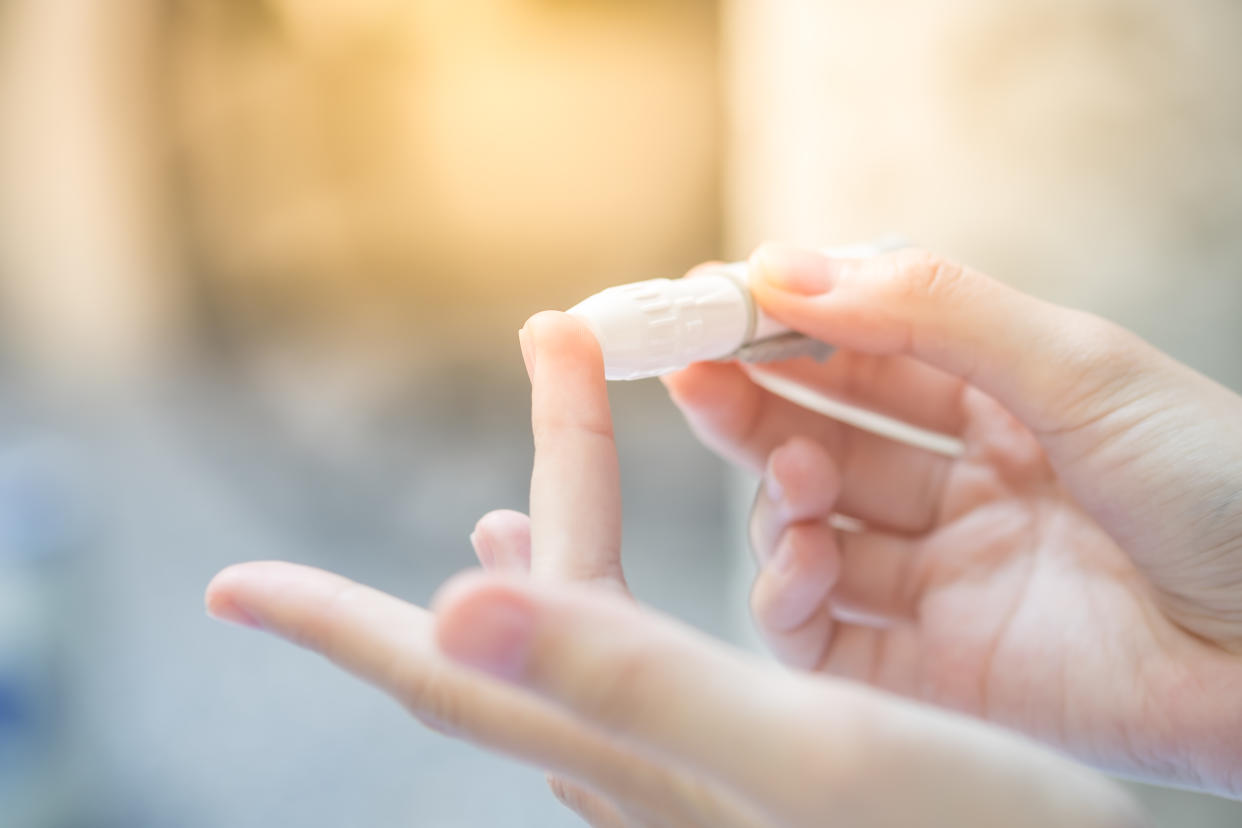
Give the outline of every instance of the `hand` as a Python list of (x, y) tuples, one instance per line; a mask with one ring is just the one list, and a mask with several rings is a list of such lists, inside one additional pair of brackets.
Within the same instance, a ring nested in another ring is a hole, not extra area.
[[(767, 368), (835, 397), (964, 440), (964, 456), (951, 458), (904, 446), (804, 410), (759, 388), (739, 364), (700, 364), (665, 379), (672, 396), (707, 445), (764, 476), (751, 519), (751, 539), (761, 567), (752, 595), (752, 612), (774, 651), (790, 665), (847, 677), (1020, 729), (1106, 769), (1229, 795), (1242, 794), (1242, 399), (1099, 318), (1045, 303), (923, 252), (904, 252), (857, 262), (786, 247), (765, 245), (751, 260), (751, 284), (757, 300), (775, 319), (842, 349), (821, 366), (802, 359)], [(862, 520), (862, 532), (837, 532), (827, 520), (834, 512)]]
[(530, 519), (513, 512), (492, 513), (481, 521), (473, 537), (480, 559), (494, 572), (465, 574), (441, 590), (434, 615), (337, 576), (285, 563), (246, 564), (223, 571), (207, 589), (211, 614), (265, 629), (318, 652), (391, 694), (420, 718), (443, 730), (555, 771), (554, 791), (595, 825), (820, 825), (830, 816), (840, 825), (1019, 825), (1132, 826), (1141, 820), (1123, 795), (1100, 778), (1018, 738), (965, 719), (833, 680), (795, 673), (741, 655), (631, 601), (620, 568), (620, 506), (616, 457), (599, 348), (582, 324), (562, 314), (541, 314), (529, 322), (522, 339), (533, 382), (533, 422), (536, 445)]

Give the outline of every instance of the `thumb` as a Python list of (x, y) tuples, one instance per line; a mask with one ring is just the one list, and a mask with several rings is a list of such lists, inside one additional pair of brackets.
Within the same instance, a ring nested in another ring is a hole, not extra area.
[(839, 347), (874, 354), (906, 354), (962, 378), (997, 399), (1035, 433), (1065, 431), (1100, 416), (1102, 408), (1123, 404), (1128, 378), (1140, 376), (1153, 349), (1122, 328), (1090, 314), (1053, 305), (1023, 293), (985, 275), (923, 251), (909, 250), (863, 259), (836, 259), (812, 250), (769, 244), (760, 247), (751, 259), (751, 285), (755, 297), (768, 314), (796, 330)]

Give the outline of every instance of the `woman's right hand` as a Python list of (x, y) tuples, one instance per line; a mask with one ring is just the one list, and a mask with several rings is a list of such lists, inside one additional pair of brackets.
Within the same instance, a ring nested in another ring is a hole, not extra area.
[[(757, 622), (777, 654), (790, 665), (853, 678), (1020, 729), (1106, 769), (1242, 797), (1242, 399), (1102, 319), (1048, 304), (929, 254), (907, 251), (866, 260), (834, 260), (812, 251), (766, 245), (751, 259), (752, 290), (766, 312), (791, 327), (842, 349), (822, 366), (802, 360), (766, 367), (839, 398), (963, 440), (965, 453), (954, 459), (896, 443), (799, 408), (759, 387), (743, 365), (702, 363), (665, 379), (672, 395), (706, 444), (764, 476), (750, 525), (760, 569), (751, 600)], [(834, 512), (860, 519), (863, 532), (837, 532), (828, 521)]]

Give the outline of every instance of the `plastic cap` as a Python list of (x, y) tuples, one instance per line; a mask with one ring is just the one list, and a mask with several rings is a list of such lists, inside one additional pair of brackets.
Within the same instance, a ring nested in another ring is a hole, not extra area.
[(609, 380), (635, 379), (654, 376), (684, 367), (692, 362), (719, 359), (730, 355), (744, 344), (753, 326), (753, 310), (748, 291), (722, 266), (721, 271), (698, 274), (691, 278), (650, 280), (612, 287), (590, 297), (567, 311), (586, 322), (599, 341), (605, 357), (605, 373)]

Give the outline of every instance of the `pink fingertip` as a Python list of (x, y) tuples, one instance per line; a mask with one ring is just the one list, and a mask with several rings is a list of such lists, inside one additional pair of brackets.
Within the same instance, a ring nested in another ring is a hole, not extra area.
[(777, 631), (789, 631), (804, 623), (823, 601), (838, 579), (840, 571), (840, 557), (819, 527), (796, 527), (785, 533), (772, 559), (764, 569), (766, 594), (765, 605), (762, 612), (764, 626)]
[(215, 598), (209, 594), (206, 607), (207, 615), (213, 619), (253, 629), (262, 629), (262, 626), (255, 617), (227, 597)]
[(832, 460), (823, 447), (806, 437), (795, 436), (774, 449), (769, 456), (764, 479), (773, 481), (780, 494), (779, 500), (770, 490), (769, 495), (788, 516), (800, 519), (826, 516), (839, 492), (838, 474)]
[(773, 504), (778, 504), (784, 499), (785, 491), (777, 473), (775, 460), (780, 447), (772, 452), (769, 456), (764, 475), (764, 485), (767, 496)]
[(829, 259), (818, 251), (784, 244), (766, 243), (755, 252), (750, 261), (752, 277), (780, 290), (808, 296), (822, 294), (831, 289), (834, 279), (834, 273)]
[(530, 598), (503, 584), (480, 582), (476, 575), (452, 581), (437, 599), (437, 641), (441, 651), (448, 658), (506, 681), (517, 681), (525, 672), (535, 629), (535, 608)]
[(786, 533), (778, 544), (777, 550), (768, 565), (775, 574), (786, 575), (792, 571), (797, 560), (798, 550), (794, 542), (792, 533)]
[(536, 354), (532, 338), (528, 334), (525, 326), (518, 331), (519, 343), (526, 371), (529, 379), (533, 380), (534, 376)]
[(477, 527), (469, 536), (470, 543), (481, 565), (486, 569), (490, 569), (494, 566), (495, 560), (494, 548), (486, 534)]
[(254, 593), (256, 581), (261, 582), (272, 573), (280, 573), (290, 565), (269, 561), (258, 561), (229, 566), (217, 573), (208, 585), (204, 596), (205, 608), (208, 616), (214, 619), (255, 629), (265, 629), (257, 615), (244, 606), (238, 597)]

